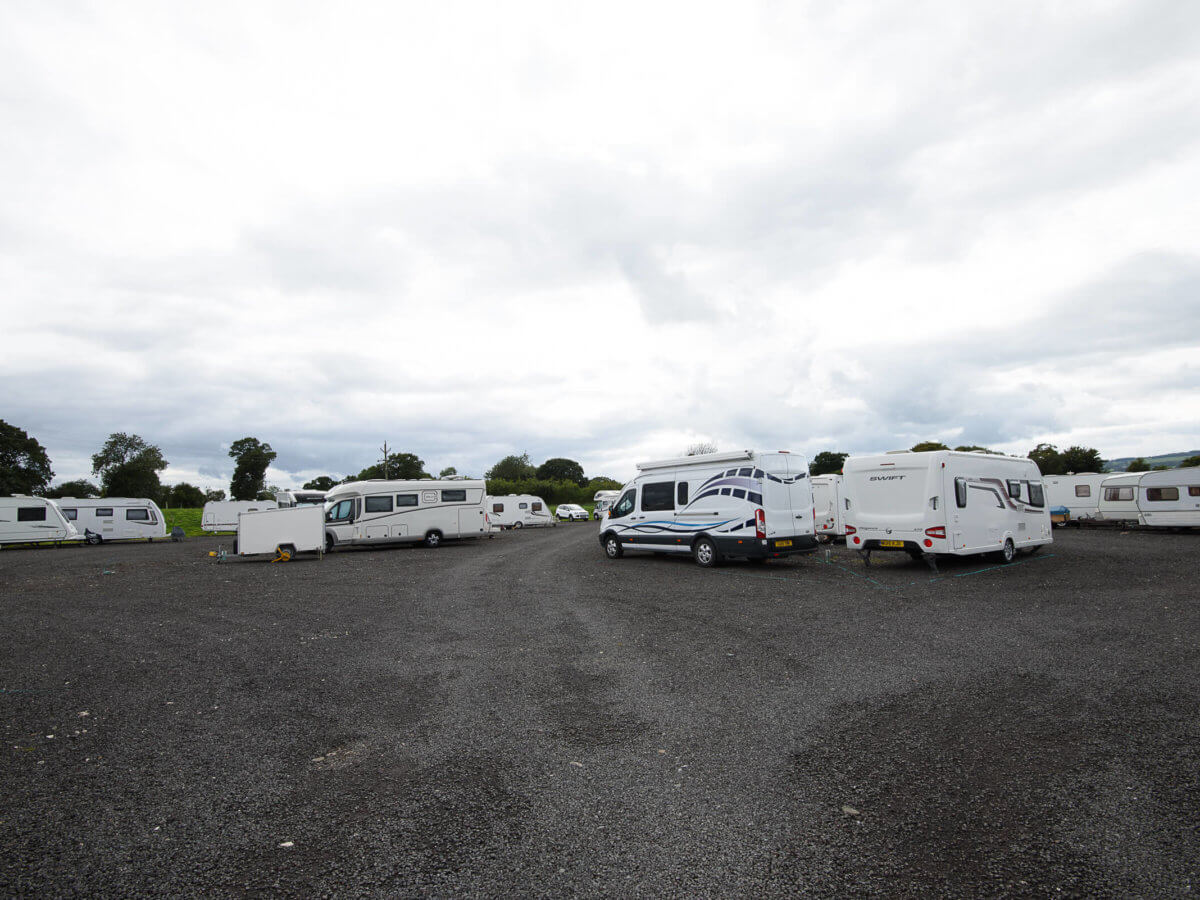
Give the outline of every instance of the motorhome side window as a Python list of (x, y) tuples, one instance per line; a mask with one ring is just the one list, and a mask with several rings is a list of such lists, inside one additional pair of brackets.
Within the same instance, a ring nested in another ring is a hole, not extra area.
[(676, 502), (678, 507), (682, 507), (686, 506), (688, 498), (688, 482), (679, 482), (676, 487)]
[(95, 512), (95, 516), (99, 518), (102, 517), (113, 517), (113, 508), (96, 508)]
[(385, 496), (369, 496), (365, 498), (365, 511), (368, 513), (391, 512), (393, 509), (393, 500), (391, 495)]
[(1029, 483), (1029, 501), (1030, 505), (1041, 508), (1045, 505), (1043, 485), (1039, 483)]
[(1146, 492), (1146, 500), (1155, 502), (1162, 501), (1175, 501), (1179, 499), (1179, 494), (1178, 487), (1164, 487), (1148, 488)]
[(63, 516), (70, 521), (77, 521), (77, 509), (62, 509)]
[(395, 496), (396, 507), (414, 507), (418, 506), (418, 496), (415, 494), (399, 494)]
[(666, 482), (647, 483), (642, 486), (641, 510), (646, 511), (674, 510), (674, 484), (671, 480)]
[(1091, 496), (1091, 486), (1087, 484), (1079, 484), (1074, 487), (1075, 496), (1085, 498)]
[(126, 509), (126, 521), (150, 521), (150, 514), (148, 509)]
[(441, 496), (442, 502), (466, 502), (466, 489), (455, 489), (453, 490), (441, 490)]
[(618, 518), (627, 515), (633, 511), (636, 491), (633, 489), (625, 492), (614, 506), (611, 514), (612, 518)]
[(46, 521), (46, 507), (18, 507), (17, 512), (17, 522)]
[(956, 504), (958, 508), (965, 508), (967, 505), (967, 483), (965, 478), (961, 477), (957, 477), (954, 481)]

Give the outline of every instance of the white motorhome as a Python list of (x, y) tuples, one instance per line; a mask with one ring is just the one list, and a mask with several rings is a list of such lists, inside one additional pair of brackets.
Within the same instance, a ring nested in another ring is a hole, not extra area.
[(698, 564), (709, 568), (728, 556), (759, 560), (812, 551), (816, 547), (812, 495), (806, 458), (786, 451), (762, 452), (747, 450), (674, 458), (638, 464), (639, 474), (623, 488), (618, 499), (601, 519), (599, 540), (608, 558), (617, 559), (630, 549), (661, 553), (691, 554)]
[(598, 521), (602, 516), (604, 511), (611, 507), (612, 505), (620, 495), (620, 491), (612, 490), (599, 490), (594, 495), (593, 519)]
[(18, 494), (0, 497), (0, 545), (19, 543), (79, 541), (83, 536), (62, 514), (55, 501), (44, 498)]
[(841, 482), (843, 477), (839, 474), (811, 476), (817, 536), (832, 541), (845, 536), (845, 511)]
[(292, 489), (294, 490), (276, 492), (274, 498), (279, 508), (289, 508), (308, 505), (317, 506), (323, 506), (327, 492), (313, 489)]
[(1045, 491), (1048, 506), (1052, 508), (1064, 507), (1068, 510), (1070, 520), (1076, 522), (1100, 520), (1099, 504), (1101, 492), (1101, 485), (1107, 476), (1103, 473), (1073, 473), (1065, 475), (1044, 476)]
[(1138, 484), (1138, 501), (1141, 524), (1151, 527), (1200, 527), (1200, 467), (1144, 472)]
[(201, 529), (208, 532), (236, 532), (238, 524), (238, 516), (244, 512), (278, 508), (278, 503), (274, 500), (257, 500), (253, 501), (210, 501), (202, 508)]
[(491, 496), (486, 498), (487, 509), (492, 525), (502, 529), (520, 529), (524, 527), (537, 527), (552, 526), (557, 524), (549, 506), (537, 495), (515, 495)]
[(146, 498), (74, 498), (64, 497), (57, 501), (63, 514), (85, 538), (88, 544), (98, 544), (102, 541), (144, 539), (152, 542), (156, 538), (165, 538), (167, 534), (165, 518), (161, 510), (154, 501)]
[(437, 547), (443, 540), (482, 537), (490, 531), (485, 505), (485, 481), (475, 479), (425, 480), (369, 480), (338, 485), (327, 493), (325, 507), (325, 535), (326, 551), (345, 545), (368, 545), (398, 543), (422, 543), (428, 547)]
[(848, 457), (843, 467), (843, 492), (846, 503), (846, 529), (848, 546), (861, 552), (868, 566), (872, 551), (898, 550), (934, 565), (937, 554), (969, 555), (996, 551), (1008, 563), (1020, 548), (1036, 552), (1036, 548), (1052, 542), (1051, 522), (1041, 473), (1031, 459), (974, 452), (936, 451), (920, 452), (902, 451), (877, 456)]
[(1121, 522), (1140, 522), (1140, 511), (1138, 503), (1139, 484), (1145, 473), (1120, 473), (1105, 477), (1101, 485), (1101, 494), (1098, 506), (1100, 517), (1106, 521)]

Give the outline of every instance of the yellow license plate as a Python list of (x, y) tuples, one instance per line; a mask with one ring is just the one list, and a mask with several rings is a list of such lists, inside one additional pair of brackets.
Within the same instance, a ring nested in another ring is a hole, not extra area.
[(775, 542), (775, 548), (788, 547), (792, 546), (792, 540), (780, 540)]
[(879, 542), (882, 547), (903, 548), (904, 546), (904, 541), (896, 540), (883, 540)]

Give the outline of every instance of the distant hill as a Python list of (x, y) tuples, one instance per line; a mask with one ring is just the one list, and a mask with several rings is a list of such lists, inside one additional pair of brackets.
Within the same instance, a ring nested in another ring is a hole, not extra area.
[[(1190, 451), (1159, 455), (1145, 458), (1148, 463), (1152, 468), (1156, 466), (1166, 466), (1174, 469), (1185, 459), (1194, 456), (1200, 455), (1200, 449)], [(1128, 457), (1105, 461), (1104, 472), (1125, 472), (1128, 466), (1136, 457)]]

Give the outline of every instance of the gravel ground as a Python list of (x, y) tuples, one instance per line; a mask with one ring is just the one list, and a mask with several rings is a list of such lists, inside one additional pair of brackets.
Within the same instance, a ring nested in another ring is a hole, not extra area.
[(589, 523), (435, 549), (354, 550), (282, 564), (240, 558), (219, 565), (206, 554), (218, 541), (0, 551), (0, 723), (0, 894), (541, 895), (1189, 895), (1200, 881), (1200, 620), (1195, 576), (1200, 534), (1059, 530), (1054, 547), (1005, 567), (980, 559), (944, 563), (940, 578), (903, 555), (878, 556), (869, 571), (846, 549), (757, 566), (737, 562), (706, 571), (688, 561), (639, 556), (606, 561)]

